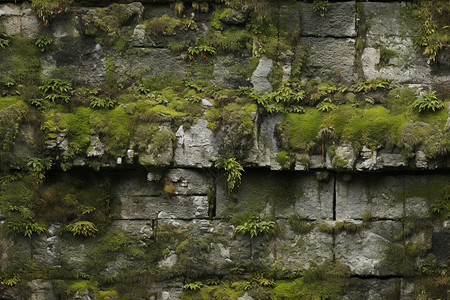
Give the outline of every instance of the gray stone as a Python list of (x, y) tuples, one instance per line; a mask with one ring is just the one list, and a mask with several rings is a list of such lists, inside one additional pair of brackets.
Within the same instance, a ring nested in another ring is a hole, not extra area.
[(250, 53), (244, 52), (237, 55), (228, 54), (226, 55), (217, 55), (214, 59), (214, 70), (212, 76), (212, 82), (216, 85), (234, 89), (238, 89), (240, 87), (249, 85), (249, 79), (246, 75), (244, 71), (246, 66), (250, 65)]
[(382, 276), (394, 274), (390, 267), (383, 262), (386, 255), (386, 250), (394, 239), (394, 233), (399, 233), (402, 227), (401, 222), (387, 221), (371, 222), (370, 228), (364, 230), (360, 232), (350, 234), (345, 232), (337, 233), (335, 241), (335, 251), (336, 259), (346, 264), (358, 275), (366, 276), (371, 275)]
[(381, 40), (373, 43), (381, 44), (388, 49), (396, 52), (398, 56), (390, 59), (388, 65), (383, 65), (380, 58), (380, 47), (376, 48), (368, 47), (364, 49), (361, 60), (364, 74), (367, 79), (383, 78), (393, 80), (400, 83), (430, 83), (431, 79), (431, 68), (426, 62), (426, 58), (419, 52), (415, 48), (410, 38), (395, 38), (394, 40), (382, 41)]
[(353, 166), (356, 159), (352, 145), (350, 143), (344, 142), (336, 148), (335, 152), (335, 156), (332, 161), (331, 163), (334, 169), (335, 167), (336, 169), (336, 160), (342, 160), (348, 162), (343, 166), (339, 166), (340, 168), (347, 169), (353, 169)]
[[(316, 222), (310, 222), (311, 226), (316, 226), (311, 232), (303, 234), (299, 234), (292, 231), (291, 227), (286, 220), (279, 219), (277, 222), (285, 228), (283, 239), (276, 239), (277, 247), (277, 255), (276, 262), (294, 270), (300, 268), (309, 268), (312, 262), (319, 264), (330, 258), (330, 256), (333, 251), (333, 240), (332, 235), (322, 232), (318, 229)], [(273, 262), (273, 252), (272, 251), (270, 257)]]
[(177, 145), (174, 155), (174, 161), (177, 166), (192, 167), (211, 167), (214, 161), (218, 155), (218, 151), (215, 147), (216, 144), (212, 130), (207, 127), (207, 121), (203, 119), (199, 119), (196, 124), (195, 124), (185, 131), (182, 125), (176, 133)]
[[(152, 235), (153, 231), (151, 222), (144, 220), (113, 220), (110, 227), (124, 232), (128, 235), (135, 236), (145, 239), (149, 239)], [(156, 219), (156, 215), (154, 216), (150, 216), (151, 218)]]
[(121, 210), (120, 215), (122, 219), (144, 219), (148, 220), (153, 219), (157, 216), (162, 213), (164, 218), (181, 219), (208, 218), (208, 198), (205, 196), (190, 196), (186, 197), (180, 196), (175, 196), (171, 198), (159, 197), (139, 197), (125, 196), (120, 198), (121, 204)]
[(336, 184), (336, 216), (338, 220), (361, 219), (366, 210), (372, 213), (372, 217), (379, 218), (384, 218), (395, 219), (403, 217), (403, 200), (401, 196), (403, 192), (403, 177), (385, 176), (367, 175), (365, 176), (352, 176), (349, 178), (338, 176)]
[(404, 167), (405, 165), (404, 161), (403, 156), (402, 154), (388, 153), (378, 153), (376, 159), (376, 169), (391, 167)]
[(301, 33), (302, 36), (336, 37), (356, 37), (355, 15), (354, 10), (355, 5), (354, 2), (339, 2), (337, 3), (330, 3), (330, 4), (324, 17), (321, 17), (319, 13), (314, 11), (312, 3), (300, 3)]
[(247, 294), (249, 293), (247, 292), (245, 292), (243, 296), (237, 298), (237, 300), (253, 300), (253, 298)]
[(412, 36), (417, 34), (418, 22), (409, 17), (401, 17), (400, 10), (401, 12), (401, 3), (397, 2), (384, 3), (382, 2), (362, 2), (362, 19), (370, 23), (369, 29), (367, 33), (368, 37), (375, 36)]
[[(369, 2), (363, 4), (362, 14), (365, 21), (370, 24), (367, 32), (366, 47), (363, 52), (362, 59), (363, 72), (367, 79), (382, 78), (394, 80), (401, 83), (430, 83), (431, 77), (431, 68), (427, 63), (427, 59), (414, 45), (411, 38), (417, 34), (418, 22), (411, 18), (401, 17), (400, 13), (401, 7), (401, 3), (391, 3)], [(380, 51), (381, 47), (394, 51), (397, 55), (391, 59), (384, 65), (380, 64)]]
[[(343, 297), (343, 299), (348, 300), (352, 300), (361, 299), (368, 300), (389, 299), (393, 292), (393, 288), (398, 280), (399, 284), (402, 279), (398, 278), (399, 279), (358, 279), (356, 284), (350, 286), (348, 290)], [(404, 284), (402, 282), (400, 285), (403, 291)]]
[(137, 47), (126, 51), (126, 55), (121, 56), (116, 58), (115, 62), (117, 66), (115, 70), (115, 77), (118, 82), (127, 86), (133, 84), (136, 80), (136, 78), (141, 78), (151, 76), (161, 76), (165, 75), (174, 76), (183, 76), (185, 73), (184, 68), (186, 64), (182, 56), (171, 51), (165, 48), (141, 48)]
[(424, 152), (420, 150), (418, 150), (415, 155), (415, 166), (420, 169), (424, 169), (428, 167), (428, 161)]
[(212, 178), (208, 174), (203, 171), (194, 170), (186, 169), (172, 169), (167, 172), (167, 177), (170, 181), (174, 183), (176, 195), (207, 195), (207, 190), (212, 184)]
[(20, 6), (12, 4), (5, 4), (0, 6), (1, 23), (3, 26), (5, 33), (11, 35), (20, 34), (24, 36), (35, 38), (39, 36), (43, 28), (36, 14), (32, 10), (29, 5), (25, 3)]
[(53, 285), (51, 281), (33, 280), (28, 283), (28, 285), (31, 290), (31, 295), (30, 299), (33, 300), (57, 300), (58, 298), (54, 293), (53, 289)]
[(255, 91), (259, 93), (264, 93), (272, 91), (272, 86), (268, 79), (267, 78), (268, 75), (272, 69), (273, 63), (272, 59), (269, 59), (263, 56), (259, 59), (259, 63), (257, 67), (253, 73), (251, 78), (251, 82)]
[(206, 99), (202, 98), (204, 99), (201, 99), (201, 101), (202, 105), (209, 107), (213, 107), (214, 105)]
[(221, 16), (220, 21), (226, 24), (233, 25), (238, 25), (243, 24), (247, 21), (249, 13), (249, 9), (244, 10), (240, 10), (231, 9), (227, 10), (228, 13), (223, 16)]
[[(333, 182), (332, 180), (322, 183), (320, 187), (313, 174), (275, 172), (258, 170), (259, 171), (248, 170), (243, 174), (241, 184), (235, 193), (236, 195), (236, 200), (228, 200), (227, 196), (225, 178), (217, 179), (216, 216), (226, 216), (234, 213), (238, 213), (246, 208), (252, 211), (253, 213), (262, 217), (270, 215), (274, 213), (276, 217), (284, 217), (295, 214), (311, 219), (332, 218)], [(229, 203), (237, 207), (231, 212), (228, 207)]]
[[(143, 197), (158, 196), (162, 195), (163, 191), (163, 183), (159, 182), (158, 178), (163, 178), (159, 173), (147, 173), (143, 171), (131, 171), (129, 172), (123, 172), (119, 182), (112, 187), (112, 193), (113, 197), (117, 198), (126, 197)], [(152, 178), (156, 178), (153, 181), (147, 180), (149, 174), (152, 174)]]
[[(255, 138), (256, 140), (253, 144), (253, 146), (246, 160), (244, 160), (245, 163), (258, 165), (260, 167), (268, 167), (273, 165), (273, 162), (276, 162), (276, 155), (279, 151), (277, 144), (276, 137), (276, 128), (280, 121), (282, 117), (280, 114), (272, 114), (262, 118), (259, 126), (257, 127), (259, 131)], [(258, 115), (254, 122), (258, 124)]]
[(100, 140), (98, 136), (91, 136), (90, 139), (90, 147), (88, 150), (87, 157), (100, 157), (104, 155), (105, 151), (105, 146)]
[(307, 64), (307, 71), (302, 77), (306, 79), (318, 79), (322, 80), (327, 79), (339, 82), (349, 83), (351, 79), (356, 78), (356, 74), (354, 74), (354, 58), (355, 54), (354, 43), (355, 43), (354, 39), (314, 38), (306, 37), (302, 39), (310, 48), (310, 55)]

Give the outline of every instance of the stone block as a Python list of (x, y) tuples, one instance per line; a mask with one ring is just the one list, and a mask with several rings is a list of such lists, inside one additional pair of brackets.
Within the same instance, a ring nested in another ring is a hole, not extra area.
[(395, 274), (384, 261), (387, 254), (386, 251), (392, 242), (396, 233), (398, 234), (402, 228), (401, 222), (395, 221), (381, 221), (379, 222), (371, 222), (369, 228), (365, 229), (360, 232), (354, 233), (350, 233), (342, 232), (337, 234), (335, 240), (335, 251), (336, 259), (346, 264), (358, 275), (366, 276), (371, 275), (382, 276)]
[(361, 219), (366, 210), (372, 213), (372, 217), (377, 218), (398, 219), (403, 217), (403, 200), (402, 196), (403, 190), (403, 177), (387, 176), (365, 175), (352, 176), (348, 175), (338, 177), (336, 184), (336, 216), (337, 220), (355, 219)]
[[(361, 60), (364, 74), (367, 79), (382, 78), (393, 80), (402, 83), (422, 83), (429, 84), (431, 81), (431, 69), (427, 62), (427, 58), (421, 54), (422, 50), (416, 48), (412, 41), (411, 37), (417, 34), (418, 26), (418, 22), (410, 18), (401, 16), (401, 3), (393, 3), (367, 2), (369, 3), (363, 3), (362, 16), (366, 23), (370, 24), (366, 36), (366, 47), (363, 52)], [(383, 61), (381, 54), (382, 48), (389, 50), (394, 56), (388, 61)]]
[(339, 2), (337, 3), (330, 3), (330, 4), (324, 17), (321, 17), (319, 13), (314, 11), (312, 3), (300, 3), (301, 35), (304, 36), (333, 37), (356, 37), (355, 12), (355, 2)]
[(350, 38), (346, 39), (324, 38), (318, 38), (306, 37), (301, 39), (309, 46), (310, 55), (307, 64), (307, 71), (303, 77), (306, 79), (317, 79), (324, 80), (326, 79), (334, 81), (348, 83), (357, 76), (354, 72), (354, 64), (355, 50), (354, 46), (355, 40)]
[(207, 189), (211, 187), (212, 183), (212, 179), (210, 175), (206, 171), (187, 169), (172, 169), (168, 171), (166, 177), (173, 183), (175, 187), (175, 195), (207, 195)]
[[(277, 257), (276, 261), (291, 269), (309, 268), (312, 261), (313, 263), (320, 264), (331, 257), (333, 249), (333, 240), (332, 235), (322, 232), (316, 227), (309, 233), (299, 234), (292, 231), (291, 227), (286, 220), (279, 219), (277, 222), (285, 228), (283, 239), (278, 238), (276, 241), (277, 245)], [(271, 252), (270, 258), (273, 262), (273, 252)]]
[(208, 198), (205, 196), (175, 196), (170, 198), (160, 197), (148, 197), (142, 196), (138, 197), (134, 196), (125, 196), (120, 198), (121, 204), (120, 219), (138, 219), (149, 220), (157, 218), (183, 219), (208, 218)]
[[(130, 172), (125, 171), (117, 180), (116, 184), (113, 185), (112, 190), (113, 197), (121, 198), (122, 197), (134, 197), (155, 196), (159, 196), (163, 194), (163, 186), (164, 188), (163, 179), (163, 174), (155, 172), (147, 173), (143, 171), (138, 171)], [(153, 179), (155, 180), (149, 180), (150, 176)]]
[(180, 126), (176, 133), (177, 143), (174, 155), (174, 161), (176, 166), (191, 167), (195, 167), (199, 168), (204, 167), (211, 167), (215, 159), (218, 155), (217, 143), (215, 142), (214, 133), (207, 126), (207, 121), (203, 119), (199, 119), (196, 124), (185, 130), (183, 126)]
[(247, 215), (258, 216), (270, 216), (274, 214), (277, 217), (284, 217), (296, 214), (309, 219), (332, 218), (333, 214), (333, 207), (332, 203), (333, 195), (333, 182), (332, 180), (319, 184), (314, 175), (301, 172), (291, 173), (256, 170), (258, 171), (249, 170), (243, 173), (241, 185), (235, 192), (235, 199), (227, 199), (226, 192), (226, 183), (224, 178), (218, 180), (217, 196), (216, 198), (217, 216), (231, 216), (234, 214), (243, 212)]

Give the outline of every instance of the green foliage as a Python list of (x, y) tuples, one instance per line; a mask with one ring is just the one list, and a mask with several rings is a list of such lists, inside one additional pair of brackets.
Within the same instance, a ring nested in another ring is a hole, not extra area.
[(294, 162), (295, 158), (296, 157), (294, 157), (285, 151), (280, 151), (277, 155), (276, 160), (281, 166), (284, 169), (290, 169)]
[(45, 52), (48, 48), (53, 42), (53, 38), (50, 36), (41, 36), (36, 40), (35, 44), (40, 50), (41, 52)]
[(68, 103), (71, 98), (72, 87), (70, 82), (58, 79), (51, 79), (46, 82), (41, 86), (39, 86), (39, 90), (45, 95), (45, 99), (50, 101), (54, 103)]
[(316, 106), (317, 109), (322, 112), (328, 112), (337, 109), (337, 105), (333, 104), (330, 98), (326, 98)]
[(428, 62), (435, 62), (441, 50), (448, 47), (449, 35), (448, 16), (450, 12), (447, 0), (438, 0), (436, 1), (420, 1), (419, 6), (409, 5), (409, 13), (415, 18), (420, 20), (420, 27), (418, 31), (418, 35), (414, 36), (413, 40), (415, 44), (420, 47), (425, 47), (423, 54), (428, 57)]
[(264, 108), (267, 112), (272, 113), (303, 113), (304, 111), (303, 107), (299, 105), (304, 99), (305, 95), (305, 91), (300, 88), (302, 87), (298, 84), (293, 82), (285, 82), (276, 90), (259, 97), (255, 97), (253, 94), (248, 95), (256, 98), (257, 103)]
[(415, 108), (420, 112), (425, 111), (435, 111), (444, 108), (444, 104), (443, 101), (439, 100), (436, 95), (436, 91), (428, 91), (430, 92), (426, 92), (419, 96), (419, 98), (411, 105)]
[(245, 235), (249, 234), (251, 238), (262, 235), (274, 235), (277, 228), (277, 224), (273, 221), (265, 221), (258, 217), (253, 217), (244, 223), (244, 224), (237, 226), (233, 233), (233, 237), (236, 233), (239, 233)]
[(208, 55), (214, 56), (216, 53), (216, 49), (213, 47), (205, 45), (200, 45), (202, 46), (188, 47), (186, 56), (189, 60), (193, 60), (196, 59), (200, 55), (202, 59), (207, 60), (208, 60), (207, 54)]
[(200, 282), (190, 282), (192, 283), (188, 283), (183, 286), (183, 289), (190, 291), (196, 291), (200, 290), (201, 286), (202, 288), (202, 283)]
[(26, 237), (31, 238), (34, 233), (38, 235), (42, 233), (47, 231), (45, 225), (38, 223), (33, 217), (29, 216), (23, 216), (26, 213), (22, 212), (22, 218), (21, 218), (17, 221), (9, 221), (7, 224), (8, 228), (13, 234), (22, 235)]
[(231, 192), (240, 184), (242, 173), (244, 170), (241, 164), (234, 157), (226, 158), (218, 157), (215, 164), (215, 167), (224, 169), (227, 176), (227, 180), (228, 190)]
[(45, 172), (51, 169), (52, 165), (52, 161), (48, 159), (33, 158), (29, 158), (26, 165), (30, 170), (31, 172), (37, 176), (38, 180), (43, 180), (45, 177)]
[(114, 107), (115, 105), (115, 101), (110, 99), (109, 97), (99, 97), (92, 95), (88, 97), (89, 105), (91, 108), (98, 109), (108, 108), (109, 109)]
[(281, 137), (282, 143), (284, 148), (301, 151), (305, 151), (307, 152), (313, 148), (317, 140), (317, 136), (323, 121), (323, 116), (317, 109), (305, 109), (305, 114), (295, 114), (291, 113), (284, 116), (280, 124)]
[(15, 286), (19, 283), (20, 283), (22, 279), (21, 278), (19, 275), (15, 274), (13, 274), (13, 276), (9, 278), (3, 279), (0, 283), (9, 287), (11, 287)]
[(3, 49), (7, 48), (9, 46), (10, 40), (11, 39), (5, 38), (0, 38), (0, 48)]
[(313, 5), (313, 10), (318, 13), (319, 13), (321, 17), (324, 17), (326, 12), (327, 12), (329, 5), (328, 0), (314, 0)]
[(72, 4), (73, 0), (51, 0), (53, 1), (45, 0), (32, 0), (32, 4), (33, 10), (36, 14), (44, 27), (46, 27), (49, 25), (49, 21), (55, 16), (60, 13), (66, 8)]
[(67, 225), (66, 228), (69, 231), (74, 235), (72, 236), (82, 236), (86, 237), (95, 236), (95, 233), (99, 231), (98, 230), (97, 228), (92, 222), (88, 221), (77, 221), (77, 222)]
[(361, 92), (366, 93), (379, 89), (389, 89), (391, 86), (391, 82), (388, 80), (383, 79), (379, 78), (374, 78), (376, 79), (372, 79), (353, 84), (349, 89), (350, 91), (358, 93)]

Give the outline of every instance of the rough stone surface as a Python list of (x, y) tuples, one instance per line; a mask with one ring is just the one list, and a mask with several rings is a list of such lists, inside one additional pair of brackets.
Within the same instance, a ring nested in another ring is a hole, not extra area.
[(401, 222), (387, 221), (372, 222), (369, 228), (359, 233), (350, 233), (343, 232), (336, 235), (335, 250), (336, 258), (349, 266), (356, 274), (365, 276), (370, 275), (375, 275), (379, 276), (388, 275), (394, 275), (388, 264), (383, 261), (386, 255), (386, 250), (392, 241), (395, 233), (399, 233), (402, 228)]
[(33, 300), (57, 300), (58, 298), (54, 293), (53, 288), (53, 284), (49, 281), (36, 280), (32, 280), (28, 285), (30, 287), (32, 295), (30, 299)]
[[(242, 182), (236, 193), (236, 198), (238, 201), (237, 209), (234, 213), (238, 212), (246, 207), (249, 209), (262, 216), (271, 214), (272, 207), (277, 217), (285, 216), (296, 214), (309, 219), (332, 218), (332, 204), (333, 182), (329, 181), (322, 184), (320, 189), (319, 184), (313, 175), (309, 174), (305, 175), (295, 175), (275, 172), (251, 171), (243, 173)], [(217, 189), (217, 216), (227, 216), (230, 212), (227, 207), (230, 201), (227, 198), (225, 189), (219, 185)]]
[(24, 4), (21, 6), (10, 4), (4, 4), (0, 6), (0, 10), (1, 24), (3, 25), (5, 33), (11, 35), (17, 34), (21, 34), (28, 37), (37, 38), (41, 31), (42, 26), (37, 16), (29, 6), (30, 5)]
[[(400, 3), (380, 3), (370, 2), (368, 3), (363, 3), (362, 18), (371, 24), (368, 29), (366, 45), (362, 57), (362, 63), (364, 74), (368, 79), (379, 78), (391, 79), (401, 83), (430, 83), (431, 77), (431, 68), (427, 64), (427, 60), (413, 44), (411, 37), (415, 35), (418, 27), (418, 23), (411, 19), (403, 18), (400, 13), (401, 7)], [(381, 47), (395, 51), (396, 56), (389, 60), (387, 64), (380, 64), (380, 51)]]
[[(309, 268), (312, 262), (319, 264), (330, 258), (330, 256), (333, 250), (333, 246), (332, 235), (320, 231), (314, 222), (309, 224), (316, 227), (311, 232), (303, 234), (298, 234), (293, 232), (289, 223), (284, 220), (278, 220), (279, 224), (284, 226), (285, 230), (283, 239), (276, 239), (277, 247), (277, 255), (276, 262), (280, 263), (284, 266), (289, 267), (294, 269), (299, 267), (304, 268)], [(274, 261), (273, 251), (271, 252), (269, 258)]]
[(199, 119), (196, 124), (195, 124), (185, 131), (182, 125), (176, 132), (177, 144), (174, 155), (174, 161), (177, 166), (196, 167), (211, 167), (214, 159), (219, 155), (215, 145), (213, 133), (207, 126), (207, 121), (203, 119)]
[(122, 219), (152, 219), (158, 217), (164, 218), (183, 219), (204, 218), (208, 218), (208, 198), (205, 196), (188, 196), (190, 197), (175, 196), (170, 198), (160, 197), (132, 197), (126, 196), (121, 198), (121, 211), (120, 215)]
[(214, 58), (214, 62), (213, 81), (216, 85), (236, 89), (243, 86), (247, 86), (250, 84), (249, 79), (241, 70), (250, 63), (250, 54), (246, 53), (242, 53), (241, 55), (219, 55)]
[(330, 3), (330, 4), (324, 17), (321, 17), (319, 13), (314, 11), (312, 3), (300, 3), (301, 35), (304, 36), (333, 37), (352, 37), (356, 36), (355, 16), (354, 9), (354, 2), (339, 2), (337, 3)]
[(272, 86), (267, 77), (271, 70), (273, 65), (273, 61), (272, 60), (265, 57), (261, 57), (259, 60), (259, 63), (257, 67), (253, 73), (251, 78), (251, 82), (255, 91), (259, 93), (263, 93), (272, 91)]
[(307, 65), (307, 71), (304, 75), (305, 79), (327, 79), (340, 82), (350, 82), (352, 78), (356, 78), (356, 74), (354, 74), (354, 56), (355, 51), (354, 46), (354, 39), (313, 38), (310, 37), (306, 37), (302, 39), (310, 48), (310, 54)]
[(207, 195), (207, 189), (211, 187), (212, 182), (212, 178), (205, 172), (197, 170), (183, 169), (171, 169), (167, 174), (167, 178), (174, 184), (175, 188), (175, 195)]

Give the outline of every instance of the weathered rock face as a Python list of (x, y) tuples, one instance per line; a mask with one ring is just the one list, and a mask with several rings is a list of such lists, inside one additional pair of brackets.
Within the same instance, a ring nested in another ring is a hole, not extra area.
[[(406, 4), (398, 2), (371, 2), (337, 1), (321, 8), (316, 3), (259, 1), (247, 6), (233, 6), (205, 1), (191, 2), (161, 0), (127, 3), (91, 3), (91, 7), (66, 9), (49, 18), (50, 26), (43, 26), (30, 4), (5, 3), (0, 5), (0, 92), (0, 224), (1, 299), (305, 299), (413, 299), (424, 297), (445, 299), (447, 295), (450, 224), (448, 220), (450, 149), (450, 125), (448, 91), (448, 45), (444, 46), (437, 59), (438, 65), (430, 64), (413, 42), (420, 22), (405, 14)], [(428, 96), (438, 107), (420, 112), (414, 103)]]

